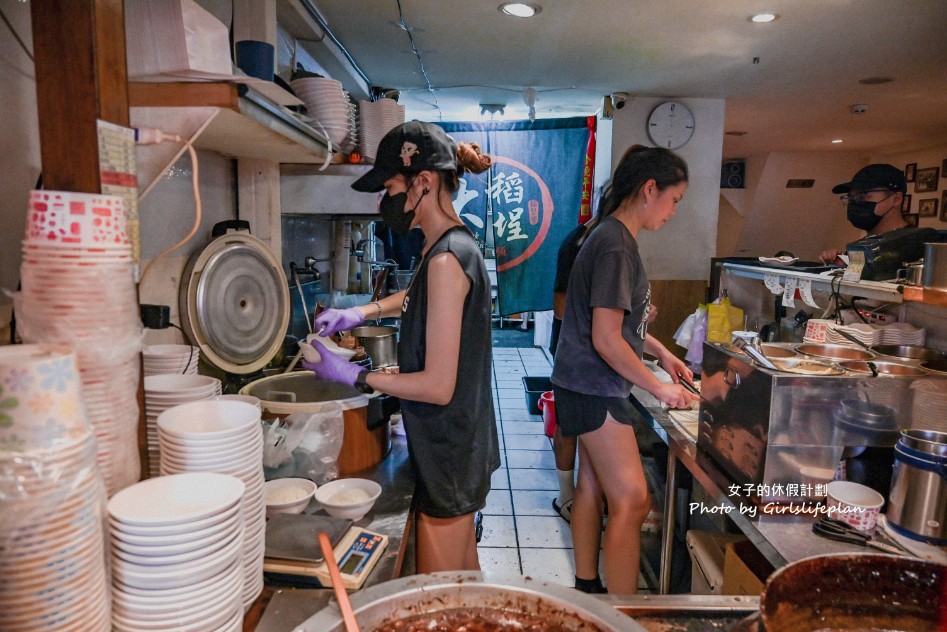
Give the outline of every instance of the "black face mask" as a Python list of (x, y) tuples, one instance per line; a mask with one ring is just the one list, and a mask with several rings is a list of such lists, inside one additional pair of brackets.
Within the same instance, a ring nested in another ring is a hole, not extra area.
[(874, 213), (878, 202), (866, 201), (860, 201), (850, 200), (847, 205), (847, 217), (850, 223), (857, 228), (868, 231), (873, 230), (880, 222), (882, 218)]
[[(401, 235), (406, 235), (410, 232), (411, 226), (415, 216), (415, 210), (420, 202), (420, 197), (414, 209), (405, 212), (407, 200), (407, 191), (393, 195), (385, 194), (380, 203), (379, 208), (383, 220), (393, 233)], [(421, 197), (427, 193), (427, 189), (424, 189)]]

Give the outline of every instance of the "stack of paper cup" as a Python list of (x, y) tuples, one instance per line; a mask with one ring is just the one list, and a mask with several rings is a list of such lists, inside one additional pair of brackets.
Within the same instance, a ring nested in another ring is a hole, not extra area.
[(140, 321), (131, 245), (126, 230), (124, 201), (117, 196), (51, 191), (32, 191), (24, 240), (21, 271), (22, 291), (15, 298), (19, 330), (26, 342), (72, 345), (76, 351), (89, 421), (96, 436), (98, 448), (97, 460), (102, 477), (110, 494), (138, 480), (140, 469), (137, 445), (139, 360), (143, 332)]
[(68, 348), (43, 345), (0, 346), (0, 500), (3, 508), (0, 517), (0, 630), (110, 630), (110, 610), (107, 578), (104, 559), (103, 510), (105, 491), (96, 466), (96, 441), (86, 417), (75, 354)]

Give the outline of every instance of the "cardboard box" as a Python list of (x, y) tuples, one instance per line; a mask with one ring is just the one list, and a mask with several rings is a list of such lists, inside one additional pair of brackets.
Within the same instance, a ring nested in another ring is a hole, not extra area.
[(773, 572), (774, 568), (755, 547), (751, 542), (745, 540), (726, 545), (722, 594), (759, 596), (769, 575)]
[(716, 594), (722, 594), (724, 575), (725, 553), (726, 548), (733, 543), (747, 539), (743, 536), (738, 534), (729, 534), (706, 531), (689, 530), (685, 537), (692, 564), (691, 581), (691, 594), (703, 595)]
[(129, 78), (137, 79), (167, 74), (207, 73), (213, 75), (232, 75), (232, 67), (228, 27), (192, 0), (136, 0), (125, 4), (126, 39), (131, 43), (127, 48), (127, 69)]

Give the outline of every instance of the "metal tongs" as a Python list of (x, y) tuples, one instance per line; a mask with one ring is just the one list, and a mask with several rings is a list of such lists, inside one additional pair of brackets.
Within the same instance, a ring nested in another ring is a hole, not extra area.
[(779, 371), (779, 368), (772, 363), (761, 351), (741, 338), (736, 338), (733, 342), (733, 344), (743, 351), (747, 355), (767, 369)]
[(700, 390), (691, 382), (685, 378), (682, 374), (678, 373), (679, 380), (681, 385), (687, 390), (703, 399)]
[(825, 517), (812, 525), (812, 531), (817, 535), (827, 539), (873, 548), (890, 554), (905, 555), (904, 550), (873, 540), (870, 535), (862, 533), (845, 523), (835, 519)]

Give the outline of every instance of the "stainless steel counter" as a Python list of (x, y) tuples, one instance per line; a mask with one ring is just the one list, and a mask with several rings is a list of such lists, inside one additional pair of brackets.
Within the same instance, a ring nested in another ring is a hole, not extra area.
[[(661, 594), (668, 594), (670, 585), (670, 562), (674, 540), (673, 533), (676, 518), (677, 494), (676, 466), (679, 462), (691, 473), (695, 481), (708, 493), (719, 513), (725, 513), (776, 569), (797, 560), (814, 555), (859, 552), (865, 548), (819, 538), (811, 533), (812, 516), (803, 515), (771, 515), (763, 513), (760, 506), (738, 494), (732, 494), (723, 475), (704, 463), (698, 463), (696, 440), (676, 425), (658, 400), (642, 389), (635, 387), (632, 392), (632, 402), (669, 448), (665, 494), (665, 513), (662, 528), (662, 548), (659, 577)], [(648, 366), (662, 381), (670, 381), (669, 376), (659, 367), (649, 362)]]

